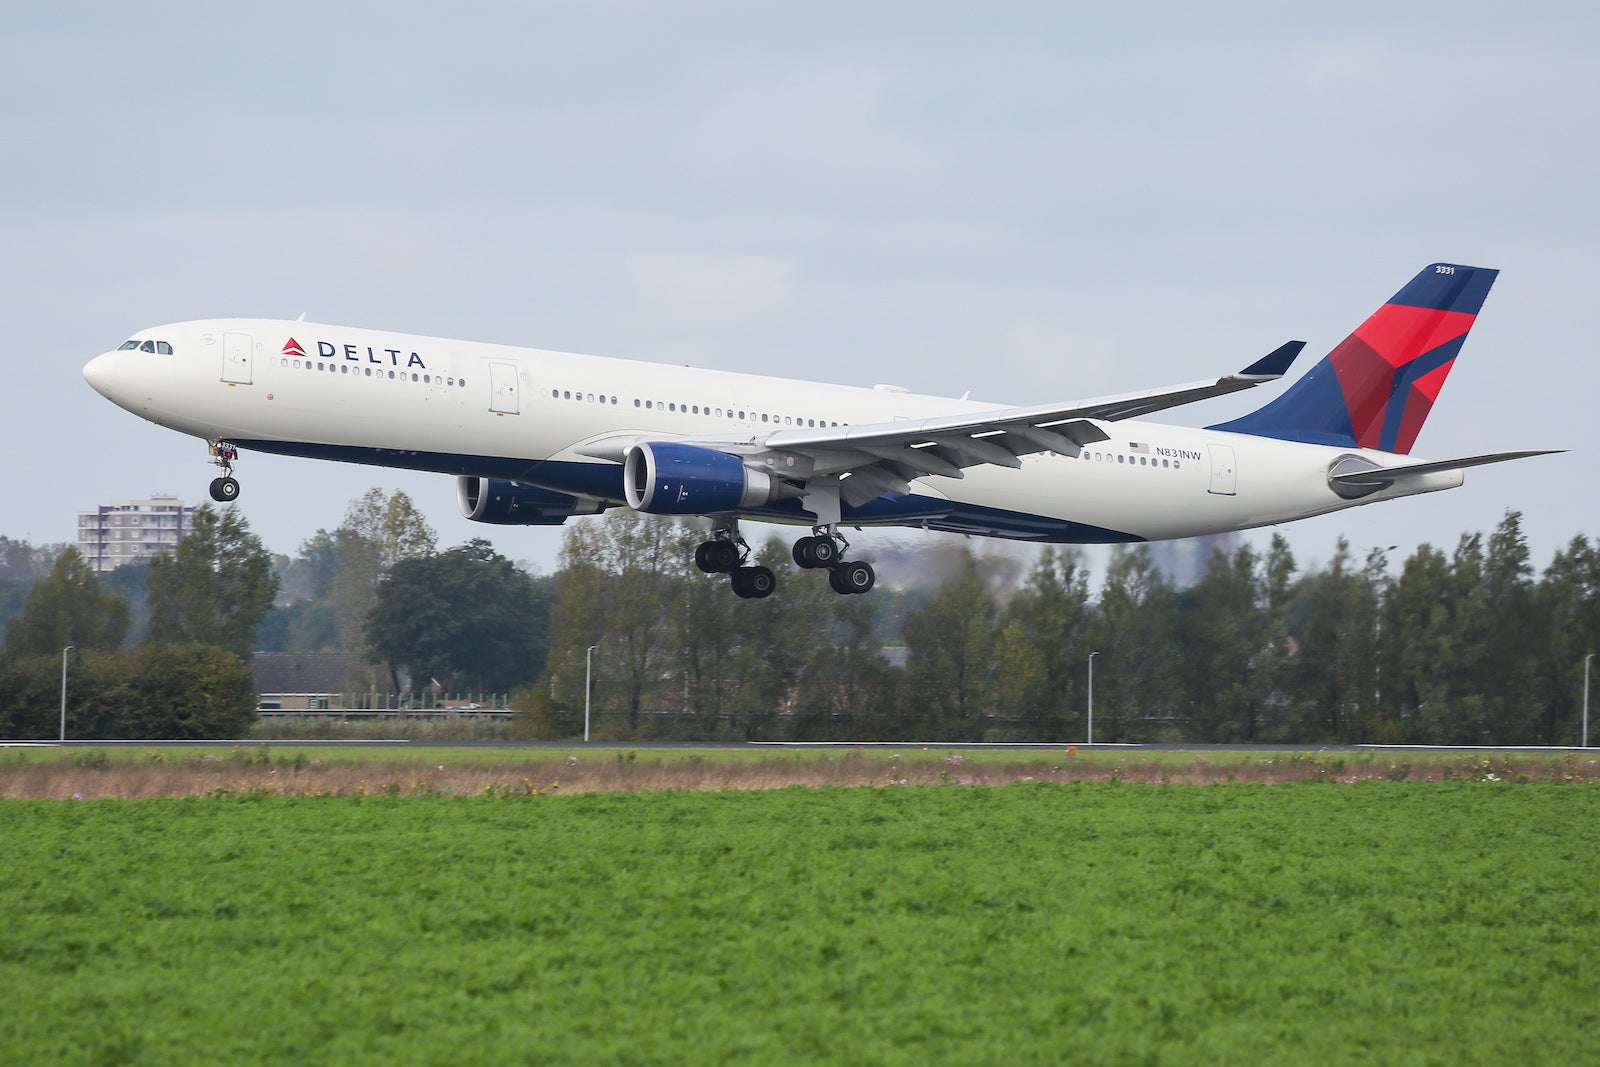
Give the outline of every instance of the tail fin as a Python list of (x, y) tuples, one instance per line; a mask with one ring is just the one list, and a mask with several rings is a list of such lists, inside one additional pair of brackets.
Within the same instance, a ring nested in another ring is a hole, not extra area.
[(1287, 391), (1251, 414), (1209, 428), (1286, 440), (1409, 453), (1499, 271), (1437, 262), (1428, 266)]

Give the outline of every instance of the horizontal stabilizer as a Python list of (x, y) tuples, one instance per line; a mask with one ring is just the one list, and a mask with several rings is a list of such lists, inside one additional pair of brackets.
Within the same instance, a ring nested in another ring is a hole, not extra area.
[(1542, 455), (1555, 454), (1565, 450), (1531, 450), (1490, 454), (1446, 460), (1416, 463), (1387, 467), (1372, 466), (1365, 469), (1340, 471), (1339, 467), (1351, 461), (1347, 459), (1336, 465), (1329, 475), (1329, 484), (1337, 491), (1342, 488), (1358, 495), (1377, 491), (1412, 478)]

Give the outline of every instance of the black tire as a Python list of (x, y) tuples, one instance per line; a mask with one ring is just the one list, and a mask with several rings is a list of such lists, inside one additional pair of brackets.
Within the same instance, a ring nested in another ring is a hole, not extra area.
[(700, 543), (696, 548), (694, 558), (697, 568), (704, 573), (711, 574), (718, 573), (718, 568), (714, 565), (711, 554), (716, 542), (709, 541)]
[(813, 539), (813, 544), (810, 550), (813, 567), (830, 567), (837, 562), (839, 554), (839, 547), (832, 537), (825, 536), (818, 536)]
[(708, 543), (714, 546), (708, 551), (707, 558), (714, 568), (713, 573), (726, 573), (735, 571), (739, 564), (740, 556), (738, 545), (731, 541), (725, 540), (716, 540)]
[(742, 599), (764, 599), (772, 595), (776, 586), (775, 576), (771, 570), (763, 566), (749, 566), (735, 569), (731, 574), (733, 592)]
[(875, 584), (875, 572), (871, 565), (863, 562), (843, 562), (837, 565), (830, 574), (830, 578), (838, 581), (833, 587), (837, 590), (851, 594), (863, 594), (871, 590)]
[(213, 500), (226, 503), (237, 499), (240, 493), (240, 486), (237, 480), (231, 477), (220, 477), (210, 482), (210, 495)]
[(813, 549), (818, 538), (809, 535), (797, 539), (792, 548), (792, 557), (795, 564), (802, 569), (812, 569), (818, 566), (815, 560)]
[(831, 589), (836, 593), (842, 595), (847, 595), (852, 591), (842, 583), (842, 567), (835, 567), (829, 570), (828, 580)]

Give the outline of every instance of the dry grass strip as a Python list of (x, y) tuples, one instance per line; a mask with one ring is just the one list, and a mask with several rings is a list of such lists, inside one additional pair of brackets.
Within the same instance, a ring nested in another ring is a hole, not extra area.
[(493, 765), (453, 765), (375, 760), (274, 759), (264, 750), (235, 749), (233, 753), (171, 759), (154, 750), (133, 761), (113, 760), (92, 751), (70, 761), (30, 761), (23, 757), (0, 764), (0, 798), (121, 799), (248, 794), (296, 796), (428, 795), (497, 796), (663, 790), (759, 790), (798, 786), (987, 786), (1026, 782), (1116, 782), (1172, 785), (1329, 783), (1350, 784), (1371, 781), (1569, 782), (1600, 783), (1600, 760), (1588, 754), (1438, 756), (1307, 753), (1250, 754), (1232, 758), (1198, 757), (1185, 763), (1079, 757), (1073, 752), (1006, 761), (969, 759), (957, 754), (849, 752), (823, 758), (754, 757), (748, 760), (707, 760), (691, 755), (649, 760), (630, 753), (510, 761)]

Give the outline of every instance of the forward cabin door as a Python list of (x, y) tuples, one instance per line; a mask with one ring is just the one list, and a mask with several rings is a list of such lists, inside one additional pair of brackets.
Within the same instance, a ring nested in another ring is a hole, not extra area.
[(489, 364), (491, 380), (491, 411), (504, 414), (519, 414), (518, 368), (513, 364), (493, 362)]
[(253, 337), (249, 334), (229, 332), (224, 335), (224, 362), (222, 378), (224, 382), (239, 384), (252, 384)]
[(1214, 444), (1209, 446), (1211, 466), (1210, 493), (1220, 495), (1236, 495), (1236, 471), (1234, 449), (1230, 446)]

